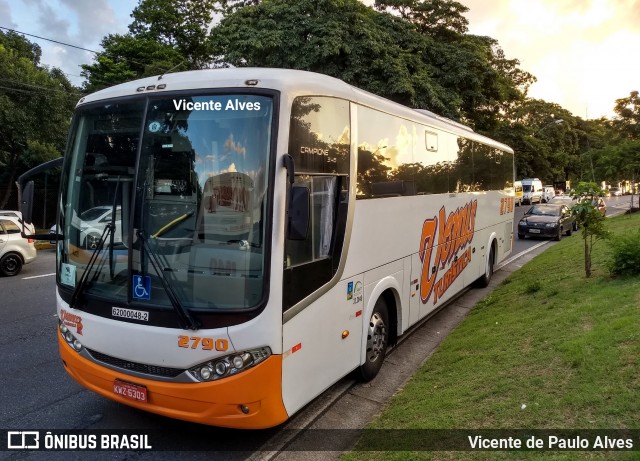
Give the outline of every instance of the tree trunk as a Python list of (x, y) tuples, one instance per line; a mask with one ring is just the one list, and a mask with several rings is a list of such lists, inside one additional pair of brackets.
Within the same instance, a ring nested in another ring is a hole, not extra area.
[(584, 247), (585, 269), (585, 274), (587, 278), (590, 278), (591, 274), (591, 257), (589, 249), (589, 247), (586, 237), (584, 240)]

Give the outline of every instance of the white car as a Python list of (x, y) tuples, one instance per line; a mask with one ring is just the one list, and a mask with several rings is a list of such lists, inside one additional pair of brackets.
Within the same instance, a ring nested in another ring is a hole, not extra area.
[(33, 239), (23, 238), (21, 234), (22, 230), (21, 225), (16, 218), (5, 216), (0, 216), (0, 274), (4, 276), (15, 276), (20, 272), (24, 264), (28, 264), (35, 260), (37, 256), (37, 251), (35, 247)]
[[(80, 214), (80, 239), (81, 245), (85, 248), (93, 250), (96, 248), (107, 224), (111, 222), (112, 216), (112, 206), (107, 205), (96, 207), (86, 210)], [(114, 242), (122, 243), (121, 218), (121, 208), (119, 205), (116, 210), (115, 225)], [(54, 235), (58, 233), (57, 226), (55, 223), (50, 229), (49, 234)], [(51, 238), (50, 243), (55, 244), (57, 239)]]
[(613, 196), (618, 197), (623, 195), (622, 191), (620, 188), (616, 187), (612, 187), (609, 192), (610, 192), (611, 196)]
[(23, 223), (22, 214), (20, 211), (8, 210), (0, 210), (0, 217), (5, 217), (10, 218), (17, 222), (22, 230), (23, 224), (25, 228), (25, 233), (32, 235), (35, 234), (35, 226), (30, 223)]

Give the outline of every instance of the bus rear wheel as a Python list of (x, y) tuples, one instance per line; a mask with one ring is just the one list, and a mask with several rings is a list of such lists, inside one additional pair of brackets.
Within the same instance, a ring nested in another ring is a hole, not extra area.
[(362, 380), (367, 382), (373, 379), (378, 373), (382, 366), (386, 353), (389, 341), (388, 310), (386, 303), (381, 297), (376, 303), (369, 321), (365, 354), (365, 361), (358, 369), (359, 375)]
[(475, 286), (479, 288), (484, 288), (488, 286), (491, 280), (494, 271), (495, 255), (495, 246), (492, 244), (487, 261), (486, 262), (484, 275), (475, 281)]

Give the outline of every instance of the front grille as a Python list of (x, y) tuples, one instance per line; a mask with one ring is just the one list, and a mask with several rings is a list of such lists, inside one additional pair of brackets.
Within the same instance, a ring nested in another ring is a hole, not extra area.
[(86, 349), (94, 359), (103, 363), (123, 370), (130, 371), (167, 378), (174, 378), (181, 374), (184, 370), (175, 368), (157, 366), (138, 363), (112, 357), (90, 349)]

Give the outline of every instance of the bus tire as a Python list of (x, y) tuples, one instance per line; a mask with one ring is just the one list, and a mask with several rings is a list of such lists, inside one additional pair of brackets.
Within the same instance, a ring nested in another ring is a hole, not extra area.
[(365, 362), (359, 367), (358, 372), (360, 379), (365, 382), (371, 381), (378, 373), (382, 366), (386, 353), (389, 341), (389, 318), (387, 304), (382, 297), (377, 300), (370, 318), (367, 330), (367, 337), (365, 355)]
[(495, 251), (495, 247), (492, 243), (487, 262), (485, 266), (485, 272), (480, 278), (475, 281), (475, 286), (479, 288), (484, 288), (488, 286), (491, 280), (494, 269)]

